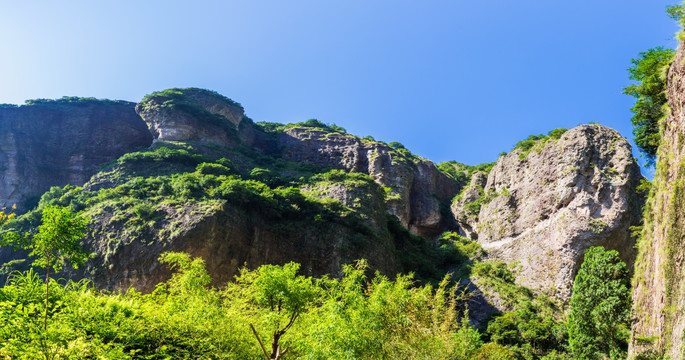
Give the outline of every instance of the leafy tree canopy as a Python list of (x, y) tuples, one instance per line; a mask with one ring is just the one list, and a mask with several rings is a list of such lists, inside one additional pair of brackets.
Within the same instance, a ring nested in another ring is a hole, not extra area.
[(591, 247), (586, 251), (584, 261), (575, 279), (570, 303), (571, 311), (568, 322), (570, 350), (576, 359), (598, 359), (608, 355), (612, 359), (620, 358), (627, 349), (627, 340), (629, 329), (631, 302), (629, 275), (626, 264), (620, 259), (617, 250), (605, 251), (603, 247)]
[(630, 74), (629, 78), (637, 83), (623, 88), (624, 93), (637, 99), (631, 110), (634, 114), (631, 120), (634, 127), (633, 132), (636, 144), (647, 159), (649, 165), (653, 166), (660, 141), (659, 122), (667, 113), (664, 107), (667, 103), (666, 90), (666, 70), (674, 57), (675, 51), (661, 47), (656, 47), (640, 53), (638, 58), (631, 60), (633, 66), (627, 70)]

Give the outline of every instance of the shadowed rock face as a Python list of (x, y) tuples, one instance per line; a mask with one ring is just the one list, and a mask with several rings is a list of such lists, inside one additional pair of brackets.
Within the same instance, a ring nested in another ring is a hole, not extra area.
[(388, 205), (388, 212), (398, 217), (401, 223), (414, 234), (430, 238), (436, 237), (444, 231), (451, 229), (455, 226), (448, 211), (442, 211), (442, 206), (446, 206), (462, 186), (438, 170), (434, 163), (427, 160), (416, 158), (410, 159), (400, 154), (387, 145), (377, 142), (370, 142), (345, 134), (331, 133), (305, 128), (293, 128), (285, 131), (278, 137), (278, 146), (284, 159), (326, 167), (368, 174), (389, 190)]
[(564, 301), (569, 300), (574, 277), (588, 247), (597, 246), (618, 250), (624, 260), (631, 266), (635, 257), (634, 242), (630, 235), (629, 227), (640, 223), (640, 201), (635, 191), (640, 179), (639, 168), (632, 156), (630, 144), (614, 130), (598, 125), (583, 125), (567, 131), (558, 140), (552, 139), (538, 145), (525, 157), (519, 149), (499, 158), (483, 187), (481, 205), (476, 214), (468, 213), (465, 204), (480, 198), (479, 192), (467, 191), (452, 207), (455, 217), (462, 227), (462, 232), (477, 238), (490, 257), (500, 259), (508, 263), (518, 262), (520, 266), (517, 280), (520, 284), (552, 293)]
[(77, 103), (62, 102), (58, 100), (12, 108), (0, 108), (0, 206), (10, 206), (17, 203), (18, 212), (26, 212), (27, 202), (34, 202), (52, 186), (82, 185), (96, 172), (101, 164), (114, 160), (124, 154), (151, 145), (152, 138), (143, 121), (134, 111), (134, 103), (119, 101), (104, 101), (90, 100)]
[[(644, 350), (651, 349), (661, 352), (673, 359), (682, 359), (685, 349), (684, 335), (685, 331), (685, 215), (685, 134), (685, 49), (681, 43), (668, 72), (667, 86), (668, 104), (671, 110), (666, 120), (662, 122), (661, 142), (658, 151), (656, 171), (646, 208), (642, 238), (638, 244), (638, 257), (636, 261), (633, 282), (633, 293), (634, 313), (637, 319), (633, 324), (629, 353), (631, 357)], [(639, 341), (640, 337), (652, 341)]]
[[(293, 261), (301, 264), (303, 273), (316, 276), (327, 274), (342, 276), (341, 267), (363, 257), (367, 259), (371, 267), (385, 274), (396, 274), (399, 270), (395, 257), (395, 249), (392, 239), (386, 230), (385, 213), (382, 197), (374, 196), (366, 201), (369, 208), (362, 209), (376, 233), (374, 237), (366, 236), (366, 241), (359, 242), (356, 230), (334, 223), (316, 225), (294, 219), (287, 221), (277, 221), (223, 202), (207, 203), (188, 203), (181, 207), (163, 206), (164, 221), (160, 222), (143, 236), (132, 237), (106, 212), (99, 214), (91, 225), (94, 230), (86, 240), (87, 247), (98, 254), (85, 268), (68, 272), (67, 276), (79, 278), (86, 276), (92, 278), (97, 286), (109, 289), (127, 289), (132, 286), (140, 291), (147, 292), (154, 290), (156, 284), (168, 280), (171, 275), (170, 269), (158, 261), (158, 257), (165, 251), (182, 251), (205, 260), (207, 269), (213, 280), (213, 285), (220, 287), (233, 280), (241, 267), (255, 268), (264, 264), (283, 264)], [(356, 192), (377, 194), (379, 190), (355, 189), (334, 186), (323, 190), (328, 197), (336, 198), (351, 207)], [(120, 240), (116, 247), (111, 247), (108, 237)]]

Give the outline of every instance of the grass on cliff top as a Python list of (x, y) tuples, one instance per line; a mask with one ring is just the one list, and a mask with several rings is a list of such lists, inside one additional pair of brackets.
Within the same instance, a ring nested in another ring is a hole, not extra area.
[(198, 97), (206, 96), (214, 98), (227, 103), (229, 105), (239, 107), (242, 111), (242, 105), (213, 91), (196, 88), (174, 88), (146, 95), (143, 99), (140, 104), (144, 111), (153, 109), (157, 107), (166, 108), (184, 113), (197, 120), (215, 126), (224, 131), (229, 138), (233, 138), (237, 137), (237, 130), (234, 124), (227, 119), (220, 115), (211, 113), (197, 103)]
[(306, 130), (323, 132), (325, 134), (318, 139), (320, 140), (324, 139), (330, 134), (340, 134), (350, 138), (355, 139), (363, 144), (376, 145), (386, 148), (391, 157), (393, 164), (402, 164), (409, 165), (413, 163), (418, 163), (425, 160), (421, 157), (413, 153), (402, 144), (398, 142), (394, 142), (386, 143), (382, 141), (377, 141), (372, 136), (367, 136), (362, 138), (347, 133), (345, 129), (334, 124), (326, 124), (316, 119), (311, 119), (304, 122), (284, 124), (269, 122), (260, 122), (254, 123), (265, 133), (275, 136), (289, 129), (306, 129)]
[(520, 141), (516, 144), (512, 150), (512, 152), (520, 148), (519, 160), (525, 159), (531, 151), (541, 152), (547, 142), (551, 140), (558, 140), (569, 129), (563, 128), (559, 128), (551, 131), (547, 134), (530, 135), (527, 139)]
[(309, 128), (314, 130), (318, 130), (326, 132), (336, 132), (344, 134), (348, 132), (342, 127), (338, 126), (334, 124), (326, 124), (316, 119), (309, 119), (309, 120), (302, 122), (286, 124), (277, 123), (273, 122), (260, 122), (254, 123), (258, 126), (264, 131), (268, 133), (280, 133), (286, 130), (294, 128)]
[(21, 106), (37, 106), (60, 105), (85, 106), (94, 105), (133, 105), (133, 103), (119, 100), (99, 99), (91, 97), (83, 97), (65, 96), (59, 99), (32, 99), (26, 100), (24, 105)]
[(215, 91), (204, 89), (190, 87), (192, 88), (172, 88), (152, 93), (147, 95), (142, 99), (141, 103), (145, 103), (154, 100), (162, 102), (170, 101), (179, 102), (184, 102), (190, 99), (190, 98), (199, 96), (210, 97), (223, 101), (232, 106), (236, 106), (242, 108), (241, 104), (229, 98), (222, 95)]

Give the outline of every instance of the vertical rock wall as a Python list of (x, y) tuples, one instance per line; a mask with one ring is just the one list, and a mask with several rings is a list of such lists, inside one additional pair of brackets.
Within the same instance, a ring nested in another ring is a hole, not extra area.
[(25, 212), (27, 204), (35, 201), (52, 186), (81, 185), (97, 172), (101, 164), (117, 159), (123, 154), (151, 145), (152, 137), (143, 121), (134, 111), (134, 103), (119, 101), (109, 101), (87, 100), (77, 103), (58, 100), (13, 108), (0, 108), (0, 207), (16, 204), (19, 212)]
[(657, 170), (645, 211), (645, 219), (642, 237), (638, 243), (638, 254), (633, 282), (634, 315), (637, 320), (633, 325), (630, 348), (631, 356), (650, 349), (670, 355), (670, 359), (683, 359), (683, 340), (685, 324), (685, 127), (685, 50), (681, 45), (668, 72), (668, 87), (667, 91), (670, 114), (663, 124), (662, 138), (658, 153)]

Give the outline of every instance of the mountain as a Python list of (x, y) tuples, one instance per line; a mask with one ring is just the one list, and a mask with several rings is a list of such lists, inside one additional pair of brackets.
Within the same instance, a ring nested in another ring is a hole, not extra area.
[[(298, 262), (306, 274), (341, 276), (341, 265), (366, 257), (371, 268), (387, 275), (414, 272), (420, 281), (439, 281), (447, 272), (456, 272), (477, 296), (476, 303), (481, 321), (494, 311), (508, 309), (476, 274), (468, 274), (474, 258), (463, 254), (464, 246), (482, 246), (488, 254), (475, 256), (482, 261), (502, 261), (518, 268), (515, 282), (566, 301), (585, 249), (600, 244), (620, 251), (624, 259), (632, 264), (634, 240), (628, 229), (639, 222), (640, 195), (635, 194), (640, 175), (627, 141), (614, 131), (599, 125), (585, 125), (528, 139), (490, 165), (472, 167), (453, 162), (437, 165), (413, 154), (401, 144), (381, 142), (348, 134), (343, 128), (312, 119), (298, 124), (254, 123), (238, 103), (212, 91), (192, 88), (165, 90), (148, 95), (138, 104), (105, 100), (69, 98), (26, 102), (22, 107), (0, 107), (0, 122), (5, 140), (0, 155), (6, 165), (0, 184), (3, 205), (17, 204), (22, 216), (7, 226), (29, 230), (37, 225), (44, 205), (57, 204), (81, 211), (92, 219), (86, 247), (97, 254), (85, 267), (64, 276), (92, 278), (100, 288), (150, 290), (171, 275), (157, 260), (162, 251), (183, 251), (203, 258), (216, 286), (231, 281), (243, 264), (251, 268), (264, 264)], [(25, 254), (2, 247), (0, 254), (4, 272), (26, 265)]]
[(572, 285), (586, 249), (592, 245), (618, 250), (625, 262), (632, 265), (635, 257), (635, 239), (631, 237), (629, 227), (639, 225), (642, 200), (636, 192), (641, 176), (627, 140), (614, 130), (597, 124), (579, 126), (570, 130), (560, 129), (523, 141), (511, 152), (501, 156), (487, 176), (482, 173), (472, 177), (471, 183), (452, 205), (452, 210), (464, 234), (478, 240), (490, 257), (518, 265), (518, 279), (520, 284), (552, 294), (566, 302), (570, 298)]

